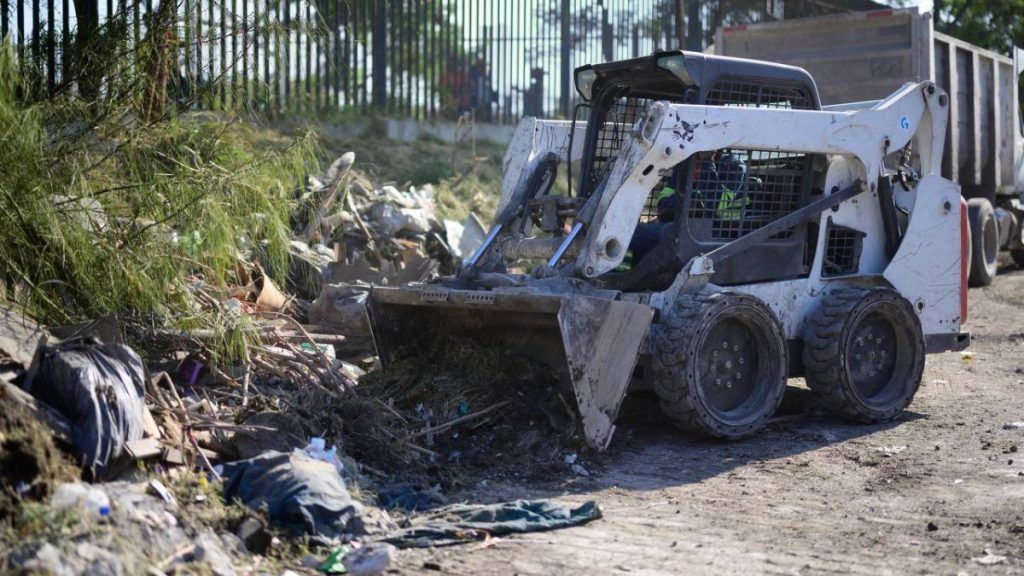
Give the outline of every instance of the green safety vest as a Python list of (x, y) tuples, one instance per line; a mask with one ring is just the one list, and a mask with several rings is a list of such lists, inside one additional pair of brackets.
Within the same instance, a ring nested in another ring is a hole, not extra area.
[[(744, 197), (739, 199), (736, 192), (722, 185), (722, 190), (718, 201), (715, 208), (714, 216), (719, 219), (726, 220), (739, 220), (742, 216), (741, 210), (749, 204), (750, 198)], [(665, 199), (676, 193), (674, 188), (667, 186), (661, 190), (656, 199), (657, 203)]]
[(742, 216), (741, 210), (749, 203), (750, 198), (738, 198), (736, 192), (728, 188), (723, 186), (723, 188), (715, 209), (715, 217), (722, 220), (740, 220)]

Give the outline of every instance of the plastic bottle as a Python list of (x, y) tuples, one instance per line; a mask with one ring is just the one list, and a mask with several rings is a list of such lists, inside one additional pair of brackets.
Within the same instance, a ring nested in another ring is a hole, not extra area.
[(51, 502), (58, 509), (75, 509), (86, 518), (95, 519), (107, 518), (110, 514), (110, 501), (106, 492), (99, 488), (80, 483), (67, 483), (58, 487), (53, 496)]

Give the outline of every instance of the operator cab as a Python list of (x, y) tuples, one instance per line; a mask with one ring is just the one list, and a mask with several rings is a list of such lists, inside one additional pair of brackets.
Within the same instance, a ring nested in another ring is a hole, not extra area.
[[(651, 190), (646, 209), (641, 217), (633, 245), (639, 252), (642, 238), (652, 238), (651, 244), (626, 272), (609, 273), (602, 279), (610, 286), (625, 290), (650, 289), (667, 285), (689, 259), (749, 233), (807, 204), (814, 194), (821, 194), (825, 163), (824, 155), (772, 150), (725, 149), (695, 154), (662, 175), (661, 183)], [(589, 106), (583, 159), (577, 190), (583, 202), (598, 190), (610, 173), (624, 140), (652, 102), (660, 100), (686, 104), (819, 110), (821, 106), (814, 80), (805, 70), (787, 65), (671, 50), (629, 60), (580, 67), (575, 70), (576, 90)], [(753, 248), (751, 257), (722, 264), (712, 280), (718, 285), (730, 285), (803, 276), (809, 272), (817, 228), (803, 223)]]

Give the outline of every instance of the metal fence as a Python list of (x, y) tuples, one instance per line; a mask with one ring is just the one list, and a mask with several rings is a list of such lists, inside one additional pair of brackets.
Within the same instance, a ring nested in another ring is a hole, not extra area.
[[(685, 40), (689, 49), (704, 49), (717, 27), (878, 6), (868, 0), (201, 0), (0, 0), (0, 33), (14, 43), (25, 74), (31, 77), (31, 97), (44, 98), (74, 90), (96, 97), (111, 91), (114, 66), (100, 67), (105, 80), (96, 77), (96, 61), (106, 59), (167, 83), (167, 95), (182, 106), (211, 109), (256, 109), (271, 113), (339, 111), (363, 115), (373, 110), (415, 119), (454, 118), (470, 112), (481, 122), (511, 123), (523, 116), (568, 116), (575, 102), (571, 73), (579, 65), (638, 56), (659, 49), (677, 48)], [(167, 56), (154, 65), (154, 40), (166, 48)], [(81, 68), (93, 66), (92, 76)]]
[[(411, 118), (454, 118), (472, 112), (480, 122), (512, 123), (523, 115), (566, 116), (575, 102), (571, 74), (577, 65), (643, 55), (653, 50), (678, 47), (675, 19), (678, 0), (269, 0), (0, 0), (2, 35), (15, 44), (24, 71), (34, 73), (38, 98), (82, 88), (78, 72), (86, 36), (123, 34), (117, 58), (142, 59), (146, 40), (159, 33), (173, 49), (167, 82), (169, 96), (194, 107), (216, 109), (249, 107), (270, 112), (378, 111)], [(158, 32), (162, 7), (173, 19), (173, 25)]]

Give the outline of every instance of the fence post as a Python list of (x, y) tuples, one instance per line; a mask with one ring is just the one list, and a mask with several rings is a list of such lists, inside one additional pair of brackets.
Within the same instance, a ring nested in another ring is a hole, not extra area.
[(0, 0), (0, 25), (2, 25), (2, 29), (0, 29), (0, 39), (4, 39), (8, 36), (9, 30), (8, 18), (9, 10), (9, 0)]
[(677, 49), (681, 50), (686, 48), (686, 39), (687, 37), (685, 25), (685, 0), (677, 0), (673, 3), (675, 4), (674, 19), (674, 24), (676, 35)]
[(561, 111), (567, 119), (570, 115), (571, 92), (572, 86), (571, 71), (571, 38), (570, 15), (570, 0), (561, 0), (561, 8), (559, 12), (561, 31)]
[(703, 40), (701, 20), (701, 3), (696, 0), (687, 0), (687, 7), (688, 31), (686, 49), (699, 52), (703, 51)]
[(372, 48), (373, 60), (372, 101), (375, 108), (382, 110), (386, 107), (387, 99), (387, 81), (386, 44), (387, 24), (386, 20), (387, 10), (387, 0), (377, 0), (375, 4), (377, 9), (373, 19), (373, 35)]

